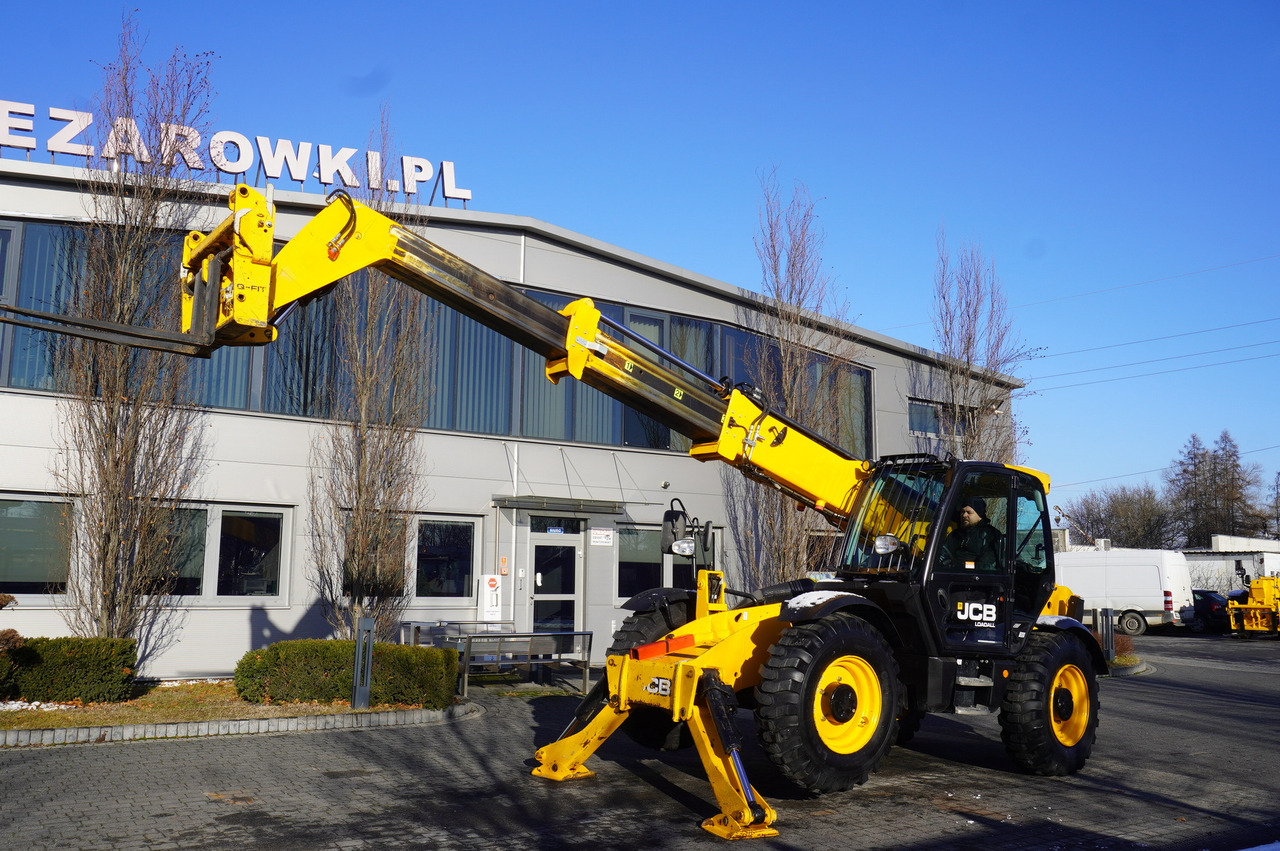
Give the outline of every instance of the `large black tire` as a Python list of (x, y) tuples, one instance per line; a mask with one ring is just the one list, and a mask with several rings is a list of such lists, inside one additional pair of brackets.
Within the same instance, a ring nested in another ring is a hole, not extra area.
[[(607, 651), (607, 655), (626, 655), (632, 648), (656, 641), (691, 620), (692, 602), (687, 600), (671, 601), (665, 608), (629, 615), (614, 635), (613, 642)], [(659, 750), (678, 750), (694, 745), (687, 723), (673, 721), (668, 714), (654, 707), (633, 706), (620, 729), (639, 745)]]
[(756, 688), (757, 716), (763, 749), (789, 780), (811, 792), (840, 791), (864, 783), (896, 740), (900, 697), (899, 669), (891, 648), (879, 631), (860, 618), (840, 611), (817, 622), (792, 626), (783, 632), (762, 669), (760, 685)]
[(1078, 639), (1066, 633), (1036, 630), (1032, 633), (1024, 651), (1020, 654), (1002, 705), (999, 720), (1006, 751), (1025, 771), (1044, 776), (1064, 776), (1078, 771), (1086, 763), (1095, 741), (1100, 707), (1097, 682), (1091, 656)]

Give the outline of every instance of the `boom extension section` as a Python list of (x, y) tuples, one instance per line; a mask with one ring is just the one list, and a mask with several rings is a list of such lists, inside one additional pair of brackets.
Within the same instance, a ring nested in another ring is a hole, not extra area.
[(568, 374), (649, 416), (692, 440), (691, 456), (700, 460), (720, 460), (740, 468), (744, 474), (778, 488), (801, 504), (816, 509), (837, 525), (844, 525), (855, 490), (868, 473), (870, 466), (764, 406), (761, 400), (725, 386), (603, 317), (590, 299), (580, 299), (558, 312), (340, 192), (273, 257), (275, 210), (270, 199), (244, 184), (230, 192), (231, 215), (208, 234), (192, 232), (185, 242), (183, 260), (183, 336), (205, 341), (205, 353), (223, 345), (262, 345), (277, 338), (276, 326), (293, 306), (319, 296), (343, 278), (365, 268), (377, 269), (545, 357), (547, 377), (555, 383)]

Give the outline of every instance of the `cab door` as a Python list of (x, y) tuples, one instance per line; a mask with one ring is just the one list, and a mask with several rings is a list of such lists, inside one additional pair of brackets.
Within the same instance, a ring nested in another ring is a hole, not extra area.
[[(1013, 547), (1016, 528), (1013, 489), (1014, 472), (1001, 467), (988, 466), (958, 470), (945, 509), (937, 524), (944, 534), (932, 547), (932, 569), (925, 589), (944, 650), (957, 654), (1007, 653), (1013, 641), (1014, 601)], [(979, 515), (979, 522), (969, 523), (964, 517), (966, 507)]]

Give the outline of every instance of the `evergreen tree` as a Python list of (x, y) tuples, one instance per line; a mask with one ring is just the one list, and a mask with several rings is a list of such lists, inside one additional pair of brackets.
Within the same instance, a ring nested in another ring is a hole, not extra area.
[(1194, 433), (1167, 473), (1167, 498), (1177, 517), (1185, 548), (1208, 548), (1214, 534), (1250, 537), (1265, 534), (1267, 518), (1257, 506), (1257, 493), (1260, 482), (1260, 471), (1257, 466), (1243, 464), (1238, 446), (1225, 429), (1210, 450)]

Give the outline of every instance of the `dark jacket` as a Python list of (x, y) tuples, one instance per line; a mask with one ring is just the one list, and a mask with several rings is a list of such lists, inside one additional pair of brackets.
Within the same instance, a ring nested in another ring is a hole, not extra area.
[(942, 554), (943, 566), (953, 570), (974, 569), (984, 571), (1001, 571), (1004, 556), (1003, 549), (1003, 535), (984, 517), (977, 525), (970, 527), (960, 526), (949, 534), (944, 542)]

